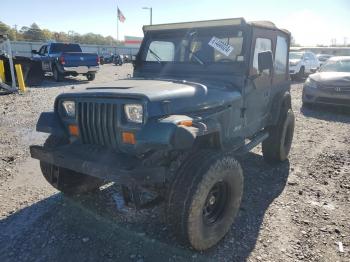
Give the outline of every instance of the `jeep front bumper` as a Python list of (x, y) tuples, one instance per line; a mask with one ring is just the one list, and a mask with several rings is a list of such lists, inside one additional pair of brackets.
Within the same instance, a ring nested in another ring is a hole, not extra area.
[(137, 184), (141, 185), (154, 184), (160, 184), (164, 182), (166, 173), (166, 167), (147, 167), (143, 166), (141, 160), (135, 157), (120, 153), (117, 153), (112, 150), (96, 145), (73, 144), (69, 144), (50, 149), (35, 145), (30, 147), (31, 157), (58, 167), (69, 169), (81, 173), (102, 179), (128, 185), (129, 184)]

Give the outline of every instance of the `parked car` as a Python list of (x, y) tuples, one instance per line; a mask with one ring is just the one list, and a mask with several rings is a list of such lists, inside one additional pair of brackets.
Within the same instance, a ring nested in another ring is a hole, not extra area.
[(316, 56), (319, 62), (320, 66), (322, 66), (322, 64), (323, 64), (330, 58), (334, 56), (327, 54), (317, 54)]
[(289, 72), (292, 80), (299, 80), (303, 79), (308, 75), (314, 73), (320, 66), (319, 62), (315, 55), (311, 52), (290, 52), (289, 57)]
[[(31, 146), (30, 151), (32, 157), (40, 160), (43, 175), (52, 186), (67, 194), (80, 193), (97, 190), (106, 180), (121, 183), (126, 204), (132, 202), (138, 208), (164, 200), (165, 213), (169, 224), (180, 241), (190, 245), (197, 250), (206, 250), (220, 241), (231, 228), (235, 217), (239, 211), (244, 187), (243, 171), (235, 155), (243, 155), (261, 143), (264, 159), (270, 163), (278, 163), (287, 160), (293, 139), (294, 125), (294, 116), (291, 106), (290, 84), (287, 60), (291, 35), (288, 31), (279, 29), (271, 22), (247, 22), (242, 18), (220, 20), (144, 26), (145, 37), (134, 63), (134, 77), (59, 95), (56, 99), (53, 112), (42, 113), (37, 124), (37, 131), (51, 133), (44, 146)], [(152, 199), (144, 198), (146, 192), (151, 192)], [(281, 179), (273, 179), (268, 183), (279, 183)]]
[(323, 104), (338, 105), (343, 106), (350, 107), (350, 57), (333, 57), (328, 60), (320, 69), (317, 73), (310, 75), (306, 81), (303, 88), (303, 95), (302, 97), (303, 105), (306, 106), (313, 104)]
[(100, 56), (100, 63), (103, 64), (113, 63), (114, 59), (114, 55), (115, 56), (113, 53), (106, 53)]
[(56, 81), (62, 81), (65, 76), (69, 75), (76, 76), (80, 74), (85, 75), (89, 81), (94, 80), (96, 72), (99, 70), (99, 56), (95, 53), (87, 53), (83, 52), (79, 44), (67, 43), (49, 43), (42, 46), (39, 51), (32, 50), (33, 60), (37, 61), (41, 61), (43, 72), (52, 72), (53, 76)]

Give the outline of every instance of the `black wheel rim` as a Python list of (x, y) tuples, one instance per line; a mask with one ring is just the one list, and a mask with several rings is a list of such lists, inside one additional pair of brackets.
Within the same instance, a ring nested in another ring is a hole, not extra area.
[(228, 200), (228, 186), (226, 182), (222, 181), (220, 181), (213, 186), (209, 192), (204, 205), (202, 214), (204, 223), (208, 225), (212, 225), (222, 218), (226, 208)]

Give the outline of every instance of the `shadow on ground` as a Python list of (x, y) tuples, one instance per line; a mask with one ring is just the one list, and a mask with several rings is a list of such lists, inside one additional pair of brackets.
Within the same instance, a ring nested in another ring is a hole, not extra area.
[(44, 88), (57, 87), (71, 85), (78, 85), (90, 83), (90, 82), (93, 83), (93, 80), (92, 82), (85, 79), (78, 78), (72, 77), (64, 77), (63, 81), (57, 82), (50, 76), (45, 76), (42, 82), (39, 86), (31, 86), (31, 88), (38, 88), (36, 89)]
[(322, 120), (336, 122), (346, 123), (350, 123), (350, 108), (346, 107), (327, 105), (309, 105), (307, 106), (303, 106), (300, 110), (303, 115), (307, 117), (310, 117)]
[(116, 208), (116, 197), (119, 190), (118, 186), (109, 186), (102, 190), (96, 195), (89, 195), (70, 199), (57, 194), (21, 210), (0, 221), (0, 261), (133, 261), (217, 261), (225, 258), (225, 261), (246, 261), (255, 246), (266, 210), (276, 197), (280, 195), (284, 188), (289, 174), (289, 161), (273, 167), (266, 164), (260, 155), (250, 153), (240, 160), (245, 174), (244, 195), (241, 210), (235, 223), (226, 237), (215, 247), (208, 251), (201, 254), (180, 246), (176, 241), (163, 219), (162, 206), (140, 211), (129, 208)]

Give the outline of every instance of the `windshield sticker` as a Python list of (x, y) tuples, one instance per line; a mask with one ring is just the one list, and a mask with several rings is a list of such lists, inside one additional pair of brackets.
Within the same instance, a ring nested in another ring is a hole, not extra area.
[(214, 47), (213, 48), (226, 56), (229, 56), (232, 51), (234, 50), (233, 46), (230, 45), (226, 43), (218, 38), (213, 36), (209, 43), (207, 44), (212, 47)]

